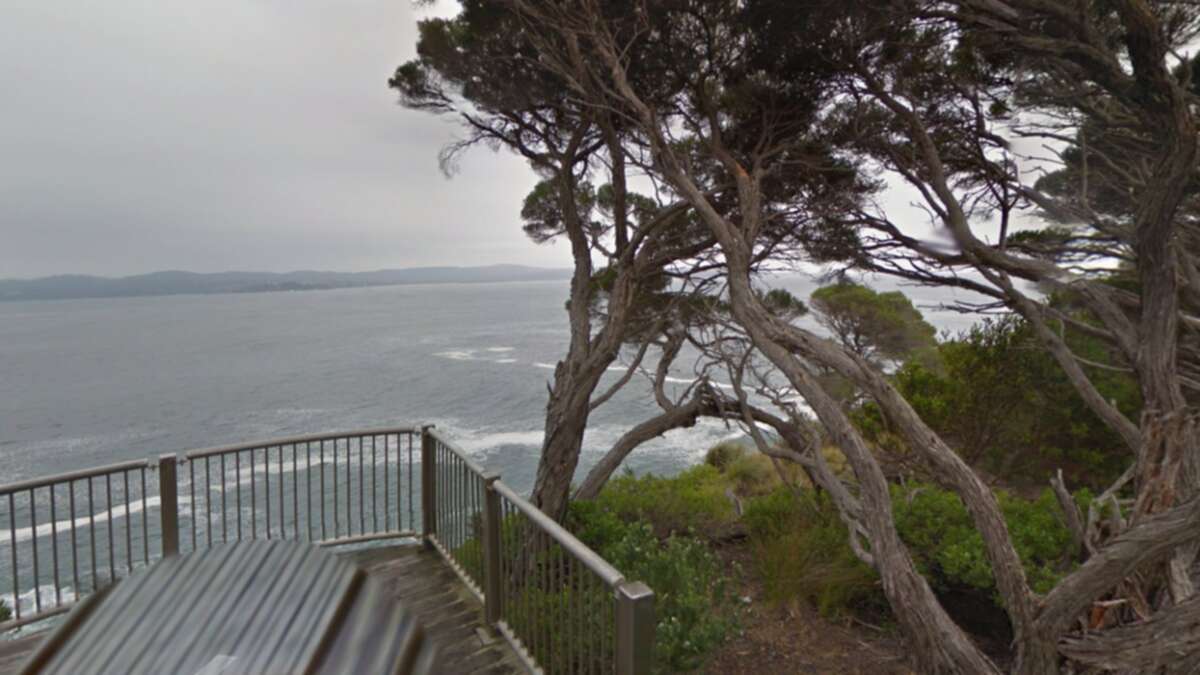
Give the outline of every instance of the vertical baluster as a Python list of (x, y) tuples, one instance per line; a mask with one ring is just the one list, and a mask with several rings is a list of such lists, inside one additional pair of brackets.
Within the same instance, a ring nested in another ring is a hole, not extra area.
[[(75, 481), (73, 480), (68, 483), (68, 504), (70, 513), (69, 515), (71, 526), (70, 536), (71, 540), (72, 560), (72, 576), (73, 586), (72, 591), (73, 599), (77, 600), (80, 596), (80, 585), (78, 571), (78, 557), (77, 536), (75, 518)], [(16, 543), (14, 538), (11, 542), (15, 550)]]
[(312, 496), (312, 474), (311, 451), (311, 442), (306, 442), (306, 505), (308, 532), (308, 539), (311, 543), (313, 539), (313, 530), (312, 521), (313, 517)]
[(365, 476), (364, 458), (363, 437), (359, 435), (358, 439), (359, 465), (359, 507), (360, 535), (365, 534), (365, 484), (364, 480)]
[[(384, 469), (383, 473), (384, 477), (383, 483), (385, 496), (385, 503), (384, 508), (385, 518), (384, 531), (391, 531), (390, 522), (390, 480), (389, 461), (390, 435), (384, 434)], [(399, 472), (397, 475), (397, 484), (399, 490)], [(398, 521), (397, 530), (403, 529)], [(399, 449), (397, 453), (398, 459), (397, 463), (399, 466)], [(399, 443), (399, 436), (397, 436), (397, 443)], [(399, 501), (399, 494), (397, 498)]]
[(270, 511), (271, 505), (270, 482), (269, 472), (270, 466), (269, 447), (263, 447), (264, 467), (263, 473), (264, 479), (264, 502), (266, 522), (266, 538), (271, 540), (271, 515)]
[(227, 522), (228, 518), (227, 499), (226, 472), (226, 453), (221, 453), (219, 461), (219, 468), (221, 476), (220, 488), (221, 490), (221, 518), (222, 542), (228, 542), (228, 533)]
[(333, 439), (332, 458), (333, 508), (334, 539), (340, 537), (340, 526), (339, 515), (340, 503), (338, 485), (338, 462), (337, 439)]
[(53, 578), (55, 590), (55, 607), (61, 606), (61, 590), (58, 565), (57, 526), (57, 517), (55, 499), (55, 486), (52, 482), (48, 487), (50, 503), (50, 514), (52, 549)]
[(561, 642), (562, 636), (556, 629), (561, 628), (557, 614), (558, 570), (558, 564), (554, 542), (548, 538), (547, 561), (547, 569), (546, 573), (548, 586), (546, 611), (547, 617), (546, 621), (549, 640), (549, 649), (550, 672), (562, 672), (558, 662), (561, 652)]
[(132, 528), (132, 520), (130, 510), (129, 470), (122, 471), (124, 488), (125, 512), (125, 527), (127, 551), (127, 573), (132, 574), (133, 569), (132, 536), (131, 532)]
[(235, 451), (235, 501), (236, 517), (236, 537), (239, 542), (242, 538), (242, 510), (241, 499), (242, 489), (241, 485), (240, 460), (241, 451)]
[(206, 535), (207, 545), (210, 549), (213, 543), (212, 536), (213, 527), (211, 522), (212, 514), (211, 481), (211, 456), (204, 456), (204, 462), (205, 484), (205, 497)]
[(298, 527), (299, 523), (298, 510), (298, 465), (297, 461), (298, 449), (297, 444), (292, 443), (292, 460), (293, 478), (292, 482), (293, 492), (293, 539), (299, 541), (299, 536)]
[(195, 486), (195, 461), (188, 461), (189, 469), (189, 506), (192, 546), (193, 552), (197, 547), (197, 528)]
[(97, 589), (97, 581), (98, 577), (96, 547), (95, 534), (95, 518), (94, 501), (93, 478), (89, 476), (87, 480), (89, 527), (89, 536), (91, 567), (91, 580), (93, 592)]
[(31, 511), (31, 527), (33, 548), (33, 552), (32, 556), (34, 572), (35, 600), (35, 614), (41, 612), (40, 587), (37, 525), (36, 514), (36, 496), (34, 488), (29, 490)]
[(345, 466), (346, 488), (345, 492), (346, 500), (346, 513), (347, 537), (353, 534), (352, 527), (353, 519), (352, 514), (351, 495), (352, 491), (351, 462), (351, 438), (345, 438), (345, 449), (346, 453), (345, 460)]
[(377, 461), (376, 448), (377, 436), (372, 435), (371, 440), (371, 452), (372, 462), (371, 466), (372, 490), (372, 529), (374, 533), (379, 533), (377, 518), (378, 509), (377, 502), (378, 483), (377, 480)]
[(15, 509), (15, 498), (14, 493), (8, 493), (8, 502), (10, 533), (9, 541), (11, 545), (12, 579), (12, 590), (14, 601), (13, 611), (17, 620), (21, 619), (20, 592), (18, 566), (17, 541), (17, 535)]
[(251, 535), (251, 539), (257, 539), (257, 521), (256, 480), (256, 461), (253, 449), (249, 449), (249, 457), (251, 478), (250, 483)]
[(321, 471), (320, 475), (319, 488), (321, 523), (321, 540), (326, 539), (326, 515), (325, 478), (324, 453), (325, 442), (323, 439), (320, 443), (320, 467)]
[(148, 539), (149, 535), (148, 520), (148, 505), (147, 490), (146, 467), (140, 468), (142, 507), (142, 530), (143, 552), (143, 559), (144, 565), (149, 565), (149, 544)]
[(286, 539), (285, 507), (284, 494), (284, 480), (285, 476), (284, 468), (282, 443), (278, 447), (277, 467), (279, 476), (278, 489), (279, 532), (279, 539)]
[[(413, 502), (414, 493), (413, 486), (413, 475), (414, 471), (413, 452), (413, 442), (414, 432), (408, 432), (408, 455), (407, 459), (408, 475), (408, 498), (409, 528), (415, 530), (415, 516)], [(400, 516), (400, 485), (398, 479), (397, 492), (397, 509), (398, 521)], [(399, 473), (400, 461), (400, 438), (398, 434), (397, 439), (397, 465)]]
[(106, 488), (106, 502), (108, 519), (107, 523), (108, 543), (110, 570), (110, 583), (115, 583), (115, 573), (116, 569), (115, 556), (114, 531), (115, 515), (113, 511), (112, 488), (111, 474), (105, 474)]

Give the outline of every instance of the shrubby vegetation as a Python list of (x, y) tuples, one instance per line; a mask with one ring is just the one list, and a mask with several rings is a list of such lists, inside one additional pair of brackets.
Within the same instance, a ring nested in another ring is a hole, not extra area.
[(703, 464), (675, 478), (621, 476), (613, 480), (596, 500), (571, 502), (567, 523), (576, 535), (629, 578), (646, 582), (656, 593), (656, 664), (661, 671), (676, 672), (696, 669), (713, 649), (721, 644), (735, 624), (734, 603), (719, 560), (693, 532), (731, 523), (735, 515), (723, 493), (724, 483), (718, 470)]
[[(986, 321), (958, 336), (936, 345), (936, 361), (909, 360), (894, 373), (895, 386), (929, 425), (950, 442), (969, 463), (1009, 485), (1026, 484), (1042, 485), (1059, 468), (1063, 469), (1068, 484), (1100, 487), (1111, 483), (1123, 469), (1129, 453), (1121, 439), (1086, 406), (1054, 359), (1037, 346), (1029, 324), (1017, 317)], [(1136, 384), (1128, 374), (1097, 368), (1094, 379), (1098, 392), (1130, 416), (1138, 415), (1141, 403)], [(876, 405), (861, 407), (855, 419), (868, 436), (893, 452), (905, 452), (901, 439), (889, 434)], [(1100, 344), (1080, 338), (1075, 351), (1102, 365), (1111, 360)]]
[(0, 600), (0, 622), (8, 621), (11, 617), (11, 611), (7, 604), (2, 600)]

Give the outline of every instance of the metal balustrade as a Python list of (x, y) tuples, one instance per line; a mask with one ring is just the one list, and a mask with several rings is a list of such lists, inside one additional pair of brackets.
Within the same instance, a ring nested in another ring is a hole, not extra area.
[(486, 618), (513, 646), (532, 670), (551, 673), (648, 673), (652, 662), (655, 624), (653, 592), (641, 582), (627, 582), (622, 574), (553, 520), (499, 480), (499, 476), (480, 467), (436, 429), (425, 428), (422, 440), (422, 463), (426, 467), (423, 503), (425, 512), (434, 516), (425, 520), (423, 536), (441, 554), (485, 605)]
[(7, 599), (13, 615), (0, 625), (0, 632), (39, 621), (68, 610), (78, 598), (112, 583), (159, 558), (240, 539), (283, 538), (334, 546), (390, 538), (419, 538), (436, 550), (484, 605), (486, 622), (504, 636), (532, 671), (554, 673), (649, 673), (655, 628), (653, 593), (644, 584), (626, 581), (618, 571), (431, 427), (401, 427), (303, 436), (190, 451), (0, 486), (0, 554), (0, 576), (12, 585)]

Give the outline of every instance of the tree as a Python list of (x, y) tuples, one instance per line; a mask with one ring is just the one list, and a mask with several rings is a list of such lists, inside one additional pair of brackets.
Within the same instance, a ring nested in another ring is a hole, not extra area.
[[(421, 21), (418, 58), (400, 66), (388, 84), (400, 93), (402, 105), (459, 119), (468, 136), (443, 150), (442, 167), (450, 170), (457, 154), (477, 144), (509, 149), (526, 158), (542, 179), (525, 200), (521, 215), (526, 233), (537, 243), (564, 236), (570, 243), (574, 266), (567, 309), (571, 336), (565, 357), (557, 364), (547, 402), (544, 437), (531, 501), (555, 519), (563, 517), (590, 412), (609, 399), (637, 373), (648, 347), (657, 345), (667, 359), (677, 316), (670, 308), (689, 293), (703, 292), (685, 281), (693, 268), (701, 271), (721, 265), (708, 257), (713, 237), (693, 219), (689, 225), (686, 203), (661, 203), (631, 192), (627, 186), (626, 150), (622, 145), (623, 123), (613, 115), (584, 106), (574, 99), (560, 76), (541, 68), (519, 17), (499, 2), (467, 0), (456, 18)], [(674, 402), (646, 423), (653, 431), (694, 423), (694, 416), (680, 414)], [(636, 352), (624, 375), (607, 391), (596, 393), (602, 379), (629, 344)], [(617, 446), (633, 449), (644, 437), (627, 434)], [(608, 181), (596, 190), (588, 180), (604, 174)], [(693, 408), (702, 407), (703, 394), (697, 389)]]
[[(1055, 361), (1039, 344), (1029, 325), (1014, 314), (989, 320), (956, 337), (938, 344), (938, 369), (916, 362), (905, 363), (894, 374), (897, 388), (924, 420), (944, 438), (973, 466), (981, 468), (1010, 485), (1035, 486), (1061, 468), (1068, 483), (1102, 491), (1126, 469), (1126, 450), (1120, 436), (1107, 427), (1086, 406)], [(1128, 374), (1111, 370), (1103, 343), (1082, 335), (1071, 342), (1073, 351), (1094, 361), (1089, 373), (1101, 394), (1128, 415), (1134, 416), (1140, 405), (1136, 383)], [(877, 409), (869, 405), (862, 413), (867, 425), (877, 420)]]
[(898, 291), (880, 293), (867, 286), (842, 279), (837, 283), (815, 290), (811, 297), (813, 307), (817, 310), (820, 323), (828, 328), (845, 347), (866, 360), (882, 365), (901, 362), (915, 355), (930, 355), (935, 344), (935, 329), (923, 317), (904, 294)]
[[(1188, 353), (1179, 344), (1200, 327), (1194, 304), (1198, 291), (1194, 242), (1195, 224), (1178, 217), (1196, 164), (1197, 137), (1189, 83), (1167, 64), (1195, 33), (1194, 10), (1186, 3), (1127, 0), (1102, 4), (1032, 0), (828, 4), (676, 2), (622, 8), (595, 0), (550, 3), (510, 0), (522, 13), (544, 68), (562, 76), (580, 102), (619, 114), (649, 154), (648, 170), (690, 205), (713, 234), (723, 254), (731, 313), (751, 344), (807, 403), (854, 470), (856, 493), (834, 497), (858, 556), (879, 571), (884, 591), (925, 672), (986, 673), (1000, 670), (947, 615), (896, 533), (887, 481), (869, 445), (815, 376), (814, 367), (832, 369), (864, 391), (937, 480), (962, 500), (981, 538), (1014, 632), (1014, 673), (1056, 673), (1063, 658), (1083, 667), (1191, 673), (1200, 663), (1200, 642), (1193, 627), (1200, 612), (1187, 572), (1196, 559), (1200, 451), (1196, 447), (1197, 414), (1183, 391), (1195, 389)], [(1119, 517), (1108, 534), (1096, 539), (1089, 512), (1086, 560), (1044, 596), (1032, 592), (994, 494), (975, 471), (926, 423), (881, 370), (857, 353), (770, 313), (754, 288), (752, 262), (766, 242), (801, 242), (815, 259), (839, 258), (864, 269), (936, 285), (971, 289), (1022, 315), (1090, 409), (1117, 433), (1130, 451), (1129, 469), (1100, 498)], [(1044, 126), (1048, 116), (1062, 112), (1130, 129), (1146, 158), (1132, 184), (1133, 208), (1117, 219), (1054, 198), (1023, 181), (1008, 136), (1032, 128), (1007, 113), (1019, 104), (1037, 137), (1073, 138)], [(1137, 423), (1102, 397), (1064, 335), (1051, 330), (1051, 319), (1111, 343), (1138, 381), (1146, 408)], [(843, 190), (838, 201), (816, 187), (860, 181), (855, 169), (884, 168), (912, 186), (945, 237), (934, 242), (915, 235), (860, 192)], [(1013, 215), (1032, 208), (1068, 214), (1099, 248), (1079, 249), (1072, 237), (1059, 237), (1051, 256), (1008, 242)], [(1136, 274), (1136, 291), (1109, 284), (1079, 259), (1127, 258)], [(1079, 295), (1087, 320), (1057, 311), (1021, 282)], [(736, 185), (732, 200), (717, 204), (707, 192), (715, 175)], [(665, 65), (653, 84), (637, 72), (643, 59)], [(815, 478), (834, 495), (841, 483), (818, 471)], [(1127, 513), (1114, 496), (1129, 490), (1134, 506)], [(1085, 614), (1097, 630), (1083, 635), (1075, 628)]]

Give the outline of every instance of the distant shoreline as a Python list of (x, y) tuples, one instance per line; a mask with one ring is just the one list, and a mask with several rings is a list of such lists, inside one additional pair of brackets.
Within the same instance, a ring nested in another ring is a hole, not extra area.
[(539, 268), (514, 265), (494, 265), (471, 267), (424, 267), (355, 272), (299, 271), (282, 273), (246, 272), (199, 273), (180, 271), (169, 271), (122, 277), (63, 275), (31, 279), (0, 280), (0, 302), (138, 297), (313, 291), (405, 285), (472, 283), (497, 283), (568, 280), (572, 274), (570, 269)]

